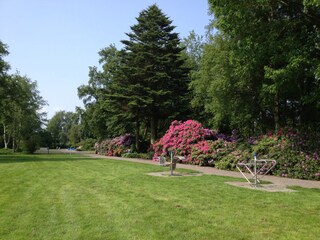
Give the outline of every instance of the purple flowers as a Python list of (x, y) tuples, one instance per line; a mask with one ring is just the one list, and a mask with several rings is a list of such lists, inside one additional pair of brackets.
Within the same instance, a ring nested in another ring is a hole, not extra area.
[(96, 143), (95, 146), (96, 152), (99, 152), (100, 154), (104, 154), (108, 156), (121, 156), (122, 153), (128, 150), (133, 142), (133, 136), (130, 134), (124, 134), (124, 135), (111, 139), (106, 139), (99, 143)]

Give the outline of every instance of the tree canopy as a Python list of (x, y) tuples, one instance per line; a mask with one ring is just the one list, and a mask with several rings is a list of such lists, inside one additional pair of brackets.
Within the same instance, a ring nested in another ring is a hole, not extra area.
[(263, 132), (287, 126), (297, 127), (315, 123), (319, 117), (319, 67), (320, 62), (319, 33), (320, 13), (316, 2), (296, 0), (292, 1), (221, 1), (209, 0), (210, 9), (215, 18), (213, 25), (218, 31), (205, 46), (201, 64), (201, 68), (196, 79), (190, 84), (195, 94), (194, 104), (204, 103), (204, 111), (211, 115), (212, 123), (216, 128), (229, 129), (236, 128), (247, 134)]
[(45, 114), (41, 113), (41, 109), (46, 103), (40, 95), (40, 93), (37, 88), (37, 82), (30, 79), (26, 76), (21, 76), (19, 72), (13, 74), (9, 74), (8, 71), (10, 67), (8, 63), (4, 61), (3, 57), (9, 54), (7, 46), (0, 41), (0, 82), (1, 80), (0, 89), (0, 117), (2, 142), (5, 148), (11, 146), (14, 151), (24, 148), (28, 151), (33, 152), (36, 146), (39, 142), (40, 134), (42, 131), (42, 125), (44, 122)]

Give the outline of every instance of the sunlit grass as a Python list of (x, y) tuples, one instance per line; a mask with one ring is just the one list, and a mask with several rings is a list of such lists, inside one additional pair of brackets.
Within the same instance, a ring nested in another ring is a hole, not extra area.
[(320, 190), (296, 188), (299, 192), (289, 193), (270, 193), (235, 187), (223, 182), (235, 180), (231, 178), (205, 175), (200, 177), (156, 177), (147, 175), (148, 172), (163, 171), (164, 167), (120, 161), (84, 158), (80, 155), (0, 155), (0, 239), (166, 239), (317, 239), (320, 234)]

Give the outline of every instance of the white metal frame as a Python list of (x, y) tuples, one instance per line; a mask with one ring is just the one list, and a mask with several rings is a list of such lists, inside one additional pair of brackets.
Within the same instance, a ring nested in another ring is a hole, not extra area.
[[(239, 170), (242, 175), (247, 181), (247, 182), (256, 186), (261, 183), (262, 178), (274, 168), (276, 164), (276, 160), (270, 159), (260, 159), (258, 160), (255, 155), (254, 159), (249, 162), (245, 163), (240, 163), (236, 164), (237, 169)], [(251, 178), (248, 178), (244, 173), (245, 169), (246, 170), (251, 174)], [(264, 172), (262, 172), (262, 170), (267, 170)], [(268, 168), (266, 169), (264, 168), (268, 166)], [(253, 166), (253, 171), (252, 169)]]

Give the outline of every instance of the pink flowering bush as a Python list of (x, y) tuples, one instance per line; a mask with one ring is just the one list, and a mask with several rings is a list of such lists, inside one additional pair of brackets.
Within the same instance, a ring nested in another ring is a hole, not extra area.
[(211, 156), (212, 154), (212, 150), (210, 145), (209, 147), (209, 142), (204, 140), (202, 140), (192, 146), (190, 157), (190, 164), (201, 165), (207, 165), (208, 162), (212, 160), (213, 160)]
[(190, 159), (190, 163), (193, 164), (203, 166), (215, 166), (216, 162), (218, 162), (218, 161), (229, 153), (231, 149), (230, 147), (233, 143), (225, 141), (223, 139), (219, 139), (214, 141), (210, 140), (207, 140), (201, 141), (193, 145), (191, 152)]
[(214, 135), (214, 132), (208, 129), (203, 128), (199, 122), (192, 120), (188, 120), (184, 122), (178, 121), (173, 121), (165, 134), (153, 147), (155, 152), (154, 156), (154, 160), (155, 159), (162, 155), (166, 155), (169, 150), (174, 151), (176, 155), (180, 155), (185, 156), (187, 162), (191, 162), (191, 152), (194, 145)]

